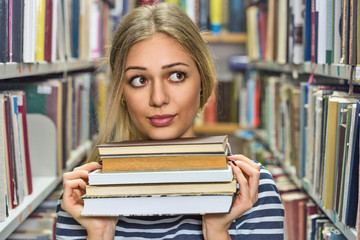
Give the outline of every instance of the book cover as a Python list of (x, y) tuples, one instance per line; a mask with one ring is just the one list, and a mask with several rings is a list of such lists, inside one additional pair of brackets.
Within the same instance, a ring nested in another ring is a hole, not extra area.
[(229, 3), (229, 10), (228, 8), (229, 14), (229, 24), (228, 28), (230, 32), (245, 32), (246, 30), (246, 23), (244, 1), (242, 0), (230, 0)]
[(143, 197), (155, 195), (168, 195), (203, 195), (232, 194), (236, 192), (236, 180), (228, 182), (197, 183), (174, 183), (152, 184), (133, 184), (111, 185), (104, 185), (100, 186), (92, 185), (86, 185), (86, 197), (89, 198), (120, 197)]
[(4, 62), (2, 63), (8, 62), (9, 48), (9, 32), (8, 23), (9, 19), (8, 12), (8, 0), (2, 0), (4, 1), (0, 1), (0, 25), (3, 26), (1, 31), (0, 32), (0, 62)]
[(119, 142), (115, 142), (100, 144), (97, 147), (99, 151), (100, 156), (104, 155), (133, 154), (169, 153), (178, 153), (183, 152), (187, 153), (206, 152), (210, 153), (219, 152), (224, 152), (228, 144), (228, 139), (227, 135), (222, 135), (220, 136), (199, 137), (191, 138), (184, 138), (165, 140), (134, 140)]
[(218, 34), (221, 32), (222, 18), (222, 1), (220, 0), (210, 0), (210, 29), (214, 34)]
[(198, 214), (221, 213), (228, 213), (231, 207), (233, 200), (233, 194), (223, 195), (178, 196), (160, 196), (138, 197), (105, 198), (87, 198), (83, 198), (84, 202), (84, 207), (81, 216), (138, 216), (159, 215), (188, 214)]
[(12, 45), (11, 43), (12, 49), (12, 60), (13, 62), (17, 62), (19, 63), (23, 61), (23, 44), (24, 18), (23, 20), (24, 14), (24, 1), (19, 1), (13, 0), (12, 3)]
[(287, 62), (288, 46), (288, 6), (288, 1), (286, 0), (279, 0), (278, 3), (278, 10), (279, 16), (278, 14), (277, 30), (278, 28), (277, 35), (277, 54), (276, 62), (280, 64), (284, 64)]
[(79, 17), (80, 11), (79, 13), (80, 9), (79, 0), (73, 0), (72, 3), (72, 17), (71, 22), (72, 26), (71, 31), (72, 29), (71, 39), (72, 43), (71, 45), (72, 53), (72, 57), (76, 59), (79, 58), (79, 21), (80, 15)]
[(333, 29), (334, 27), (333, 34), (334, 32), (333, 41), (333, 63), (337, 64), (340, 63), (341, 54), (342, 30), (341, 32), (342, 26), (342, 1), (334, 1), (334, 17), (333, 22), (334, 20), (334, 24)]
[(5, 121), (4, 100), (4, 96), (1, 92), (0, 95), (0, 172), (5, 174), (0, 174), (0, 183), (2, 186), (0, 189), (0, 222), (5, 221), (5, 220), (7, 216), (6, 212), (7, 210), (7, 202), (6, 204), (7, 198), (7, 189), (6, 184), (7, 186), (6, 176), (6, 170), (5, 165), (7, 160), (6, 149), (5, 150), (6, 145), (5, 140), (6, 140), (5, 131)]
[(312, 0), (305, 0), (305, 15), (304, 20), (305, 22), (303, 39), (304, 45), (304, 62), (311, 61), (311, 50), (312, 28), (311, 30), (312, 22), (312, 15), (311, 6)]
[(36, 30), (36, 42), (35, 57), (35, 61), (44, 61), (45, 31), (45, 14), (46, 0), (38, 0), (37, 2), (36, 0), (37, 6), (37, 12), (36, 19), (37, 17)]
[(220, 155), (200, 154), (166, 154), (162, 155), (128, 155), (105, 157), (101, 157), (103, 167), (102, 168), (103, 171), (142, 171), (165, 170), (197, 169), (216, 169), (227, 168), (227, 160), (225, 154)]
[(357, 207), (358, 200), (359, 184), (359, 170), (358, 172), (359, 166), (359, 126), (360, 102), (357, 100), (355, 111), (355, 115), (354, 130), (353, 135), (352, 146), (351, 157), (349, 158), (350, 162), (349, 188), (347, 200), (346, 205), (347, 206), (346, 211), (346, 215), (345, 222), (347, 226), (356, 227), (356, 219), (358, 210)]
[(139, 184), (162, 183), (167, 183), (190, 182), (230, 182), (233, 178), (232, 168), (229, 166), (225, 169), (199, 170), (191, 170), (169, 171), (147, 171), (125, 172), (105, 172), (101, 170), (97, 170), (89, 174), (89, 185), (103, 185), (126, 184)]
[(23, 170), (25, 171), (24, 175), (26, 176), (27, 191), (27, 195), (32, 193), (33, 189), (32, 182), (31, 165), (30, 152), (28, 139), (27, 118), (26, 113), (27, 115), (26, 106), (26, 101), (25, 92), (20, 90), (13, 91), (16, 96), (17, 96), (19, 121), (20, 128), (21, 134), (20, 132), (21, 138), (21, 145), (23, 149), (22, 151), (23, 167), (24, 165)]
[(304, 37), (305, 26), (305, 21), (303, 12), (304, 6), (304, 1), (300, 0), (295, 0), (293, 9), (294, 13), (294, 20), (293, 39), (294, 43), (293, 48), (293, 57), (292, 62), (295, 64), (299, 64), (304, 62), (304, 41), (308, 41)]
[(342, 21), (342, 25), (341, 30), (342, 28), (341, 39), (341, 44), (340, 59), (340, 63), (344, 64), (348, 64), (349, 54), (349, 44), (348, 46), (349, 40), (349, 33), (350, 9), (349, 4), (350, 6), (350, 0), (343, 0), (342, 3), (342, 18), (341, 16)]
[(44, 51), (44, 60), (50, 62), (52, 61), (52, 54), (53, 46), (52, 48), (53, 41), (52, 37), (53, 31), (52, 29), (54, 25), (53, 22), (53, 13), (54, 9), (53, 4), (53, 0), (46, 0), (45, 17), (45, 32)]

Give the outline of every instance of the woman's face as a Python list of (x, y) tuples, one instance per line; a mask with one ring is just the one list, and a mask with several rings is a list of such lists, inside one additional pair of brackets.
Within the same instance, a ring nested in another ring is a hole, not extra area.
[(168, 139), (182, 137), (190, 137), (194, 136), (193, 127), (193, 122), (198, 112), (200, 104), (200, 95), (201, 85), (200, 74), (194, 61), (179, 43), (163, 34), (157, 32), (154, 37), (135, 44), (130, 50), (126, 60), (125, 74), (126, 78), (124, 89), (124, 96), (130, 116), (136, 127), (144, 138), (157, 139)]

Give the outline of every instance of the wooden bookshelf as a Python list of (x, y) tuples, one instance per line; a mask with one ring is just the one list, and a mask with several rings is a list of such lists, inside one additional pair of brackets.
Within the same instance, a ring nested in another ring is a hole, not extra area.
[[(25, 198), (23, 203), (14, 209), (9, 212), (9, 216), (4, 222), (0, 222), (0, 239), (6, 239), (33, 211), (51, 194), (62, 181), (62, 174), (56, 176), (33, 176), (33, 193)], [(91, 148), (91, 141), (89, 140), (78, 147), (76, 150), (72, 151), (71, 156), (67, 163), (67, 168), (63, 172), (69, 171), (82, 162)]]
[(236, 44), (245, 44), (247, 40), (247, 36), (246, 33), (227, 33), (215, 34), (207, 32), (203, 32), (202, 35), (204, 40), (209, 43), (217, 43)]
[(95, 61), (89, 60), (88, 61), (82, 60), (73, 60), (71, 61), (59, 62), (47, 63), (49, 62), (27, 63), (0, 63), (0, 80), (15, 78), (22, 77), (34, 76), (54, 74), (66, 74), (70, 72), (86, 70), (90, 70), (95, 68), (97, 64)]

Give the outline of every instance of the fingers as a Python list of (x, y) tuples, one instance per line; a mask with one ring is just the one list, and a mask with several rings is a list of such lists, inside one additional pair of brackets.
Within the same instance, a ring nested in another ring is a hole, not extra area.
[(250, 163), (253, 161), (249, 160), (248, 162), (245, 158), (245, 160), (240, 160), (232, 162), (232, 167), (240, 188), (240, 194), (244, 195), (244, 197), (250, 197), (252, 201), (253, 205), (258, 199), (258, 189), (260, 177), (260, 166), (257, 164), (253, 162), (254, 164)]
[(85, 164), (81, 166), (74, 168), (74, 171), (83, 170), (90, 172), (95, 171), (93, 170), (100, 169), (101, 167), (101, 165), (97, 162), (91, 162), (86, 164)]
[(239, 155), (241, 154), (237, 155), (233, 155), (227, 156), (227, 159), (232, 160), (238, 161), (242, 161), (248, 164), (256, 169), (258, 169), (260, 172), (260, 165), (256, 163), (250, 159), (243, 155)]

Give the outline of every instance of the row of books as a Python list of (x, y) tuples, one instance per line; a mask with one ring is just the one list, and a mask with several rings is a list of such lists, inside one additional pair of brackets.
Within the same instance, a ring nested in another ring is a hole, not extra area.
[(297, 64), (309, 61), (320, 64), (347, 64), (356, 65), (358, 61), (360, 52), (358, 37), (360, 33), (358, 28), (360, 19), (358, 16), (360, 6), (356, 0), (345, 0), (333, 1), (321, 0), (317, 1), (313, 0), (271, 0), (266, 2), (262, 1), (259, 3), (248, 8), (246, 13), (248, 26), (248, 54), (253, 61), (258, 59), (277, 62), (281, 64), (288, 63), (292, 63)]
[(109, 6), (107, 2), (95, 0), (88, 1), (86, 0), (20, 0), (13, 1), (9, 0), (4, 0), (0, 2), (0, 25), (3, 26), (0, 35), (0, 62), (6, 63), (9, 62), (25, 63), (67, 61), (73, 59), (90, 60), (97, 59), (101, 56), (105, 55), (107, 49), (102, 47), (108, 43), (112, 32)]
[(278, 188), (285, 210), (285, 239), (298, 239), (321, 240), (329, 239), (330, 240), (343, 240), (347, 239), (345, 236), (334, 224), (311, 198), (307, 194), (303, 192), (296, 186), (292, 182), (289, 177), (285, 175), (281, 167), (273, 165), (268, 166), (269, 171), (273, 174), (274, 180)]
[(259, 100), (258, 110), (261, 117), (260, 125), (266, 132), (266, 141), (272, 151), (278, 153), (285, 166), (289, 168), (293, 175), (302, 180), (308, 192), (317, 199), (324, 209), (333, 211), (339, 221), (350, 227), (355, 226), (358, 209), (359, 148), (359, 120), (360, 98), (358, 94), (349, 94), (347, 86), (333, 85), (325, 85), (310, 83), (301, 83), (297, 85), (285, 75), (280, 76), (255, 73), (256, 78), (260, 79), (261, 90), (262, 94)]
[(42, 79), (41, 77), (28, 79), (20, 79), (16, 81), (0, 82), (0, 89), (11, 90), (15, 90), (19, 89), (25, 92), (28, 114), (39, 114), (48, 117), (54, 124), (56, 131), (56, 136), (57, 172), (59, 173), (66, 168), (66, 162), (71, 156), (71, 151), (75, 149), (90, 138), (90, 108), (92, 103), (90, 103), (90, 88), (93, 81), (93, 76), (89, 73), (81, 73), (59, 78)]
[(245, 32), (246, 30), (245, 6), (243, 0), (123, 0), (123, 15), (135, 7), (150, 4), (155, 4), (163, 2), (174, 3), (181, 7), (202, 31), (210, 31), (217, 34), (223, 31), (234, 32)]
[(22, 240), (36, 239), (51, 240), (56, 239), (55, 233), (56, 229), (56, 211), (57, 203), (59, 198), (62, 193), (62, 187), (60, 184), (57, 189), (49, 196), (30, 214), (28, 218), (23, 221), (6, 239), (11, 240)]
[(230, 152), (230, 146), (228, 142), (228, 136), (218, 136), (176, 139), (170, 140), (137, 140), (102, 144), (97, 146), (102, 164), (102, 169), (89, 173), (89, 183), (86, 187), (86, 193), (83, 197), (84, 203), (83, 216), (155, 215), (188, 214), (222, 213), (229, 212), (232, 205), (234, 195), (236, 191), (236, 183), (231, 168), (227, 163), (226, 157)]
[(24, 91), (18, 90), (16, 91), (0, 91), (0, 173), (1, 171), (0, 178), (1, 185), (0, 192), (0, 221), (4, 221), (9, 214), (9, 210), (14, 209), (24, 201), (25, 197), (33, 192), (30, 158), (30, 154), (28, 138), (26, 107), (25, 95)]
[[(47, 169), (46, 176), (57, 176), (67, 167), (72, 156), (72, 152), (85, 143), (98, 131), (98, 127), (95, 123), (97, 118), (101, 119), (102, 113), (98, 109), (102, 109), (105, 100), (106, 78), (103, 74), (94, 75), (90, 73), (78, 73), (66, 77), (46, 79), (40, 78), (20, 79), (9, 82), (1, 82), (0, 107), (0, 151), (1, 155), (0, 170), (7, 173), (1, 176), (0, 180), (7, 187), (0, 190), (0, 220), (4, 221), (10, 210), (15, 208), (23, 202), (24, 197), (32, 193), (32, 178), (34, 174), (31, 170), (31, 165), (35, 163), (36, 167), (45, 159), (52, 162), (53, 169)], [(55, 140), (50, 141), (38, 139), (39, 135), (44, 136), (38, 131), (46, 131), (47, 138)], [(50, 148), (52, 158), (46, 154)], [(45, 150), (41, 144), (48, 144)], [(50, 128), (45, 127), (50, 124)]]

